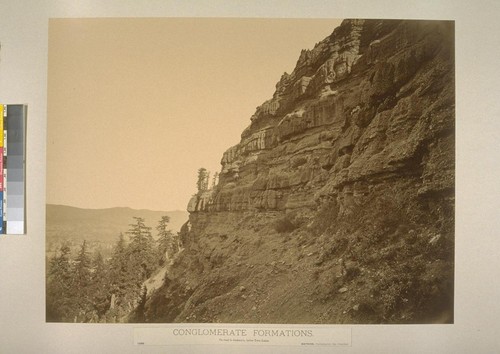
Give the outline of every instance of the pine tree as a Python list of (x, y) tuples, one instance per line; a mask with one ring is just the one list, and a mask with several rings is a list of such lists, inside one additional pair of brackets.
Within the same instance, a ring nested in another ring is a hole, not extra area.
[(126, 247), (127, 247), (125, 239), (122, 233), (120, 233), (119, 238), (113, 250), (113, 254), (110, 263), (109, 275), (110, 283), (109, 281), (110, 290), (113, 300), (110, 305), (110, 307), (119, 306), (126, 295), (130, 287), (127, 252)]
[(79, 289), (82, 289), (89, 285), (91, 277), (91, 260), (87, 249), (87, 245), (85, 239), (80, 248), (80, 250), (75, 260), (74, 275), (73, 282), (73, 286), (75, 286)]
[(175, 246), (176, 252), (177, 253), (181, 252), (182, 248), (182, 244), (180, 235), (182, 234), (179, 232), (177, 232), (173, 237), (173, 241)]
[(217, 172), (215, 172), (213, 177), (211, 189), (215, 189), (216, 185), (217, 186), (219, 178), (219, 173)]
[(205, 176), (204, 184), (204, 188), (202, 189), (207, 190), (209, 189), (210, 173), (208, 170)]
[(110, 280), (108, 276), (108, 268), (102, 256), (101, 252), (97, 251), (92, 261), (92, 272), (90, 290), (94, 312), (93, 317), (93, 322), (96, 322), (100, 320), (109, 308), (110, 304)]
[(74, 307), (78, 309), (77, 318), (78, 322), (87, 322), (92, 311), (93, 307), (91, 299), (90, 287), (92, 274), (91, 263), (91, 259), (88, 252), (86, 241), (83, 241), (78, 254), (75, 260), (73, 275), (72, 288)]
[(130, 224), (131, 227), (127, 233), (130, 237), (130, 243), (127, 249), (127, 254), (129, 258), (129, 264), (132, 266), (131, 271), (138, 286), (151, 275), (152, 271), (155, 269), (156, 261), (155, 263), (154, 241), (151, 232), (151, 228), (146, 226), (145, 223), (144, 218), (134, 217), (136, 222), (134, 224)]
[(73, 316), (71, 287), (72, 283), (72, 277), (73, 273), (70, 256), (71, 256), (71, 251), (68, 244), (62, 244), (59, 255), (57, 253), (50, 259), (49, 266), (47, 273), (46, 292), (46, 320), (50, 322), (67, 321), (71, 320)]
[(158, 232), (158, 250), (159, 254), (158, 258), (159, 260), (159, 264), (162, 265), (167, 261), (172, 258), (174, 254), (178, 252), (177, 244), (175, 241), (175, 236), (171, 230), (167, 229), (170, 218), (167, 216), (163, 216), (160, 220), (156, 229)]
[(104, 280), (107, 278), (107, 267), (100, 251), (97, 251), (94, 256), (93, 260), (92, 261), (92, 282), (96, 282)]
[(199, 193), (207, 189), (208, 183), (207, 181), (209, 176), (209, 172), (204, 168), (200, 168), (198, 171), (197, 188)]

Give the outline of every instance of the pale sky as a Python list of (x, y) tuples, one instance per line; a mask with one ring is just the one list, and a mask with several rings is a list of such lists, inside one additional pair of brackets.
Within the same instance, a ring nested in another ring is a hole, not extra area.
[(292, 71), (302, 49), (312, 49), (316, 43), (332, 33), (342, 20), (330, 19), (183, 19), (166, 18), (145, 19), (51, 19), (49, 25), (49, 37), (47, 159), (47, 203), (60, 204), (86, 208), (103, 208), (125, 206), (137, 209), (167, 210), (185, 210), (190, 196), (196, 192), (197, 168), (204, 167), (212, 172), (220, 170), (220, 160), (224, 151), (239, 142), (243, 129), (248, 126), (255, 108), (271, 97), (283, 72)]

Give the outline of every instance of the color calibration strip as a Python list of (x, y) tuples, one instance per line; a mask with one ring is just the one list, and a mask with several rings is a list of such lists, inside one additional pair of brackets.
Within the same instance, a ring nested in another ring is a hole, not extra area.
[(0, 234), (24, 234), (26, 222), (25, 215), (25, 127), (27, 110), (27, 106), (23, 105), (0, 105), (0, 143), (0, 156), (2, 156), (0, 163), (0, 199), (3, 201), (0, 204), (0, 215), (2, 222), (0, 226)]

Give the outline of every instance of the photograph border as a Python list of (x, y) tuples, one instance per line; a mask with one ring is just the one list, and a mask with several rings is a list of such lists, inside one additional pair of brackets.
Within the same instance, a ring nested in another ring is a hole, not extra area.
[[(34, 4), (25, 0), (19, 0), (15, 7), (4, 9), (5, 3), (0, 6), (6, 24), (2, 42), (0, 69), (0, 93), (5, 104), (27, 103), (29, 107), (27, 152), (28, 160), (27, 202), (28, 206), (28, 235), (20, 237), (6, 237), (0, 240), (0, 264), (5, 271), (0, 274), (0, 282), (17, 291), (0, 294), (0, 309), (6, 322), (0, 323), (4, 338), (0, 348), (8, 352), (18, 351), (33, 352), (41, 348), (53, 353), (71, 350), (84, 353), (112, 348), (123, 353), (133, 353), (141, 350), (132, 345), (130, 324), (106, 328), (106, 337), (102, 336), (102, 326), (43, 324), (45, 298), (29, 299), (28, 294), (44, 292), (44, 215), (45, 193), (44, 179), (45, 169), (46, 86), (47, 20), (53, 17), (200, 16), (341, 17), (376, 18), (380, 17), (452, 19), (456, 21), (457, 126), (456, 231), (455, 325), (435, 325), (353, 326), (353, 345), (348, 352), (359, 352), (392, 350), (402, 352), (492, 351), (497, 348), (499, 287), (493, 286), (500, 269), (496, 251), (499, 245), (496, 235), (499, 225), (496, 215), (499, 206), (497, 182), (499, 174), (495, 144), (500, 125), (494, 118), (499, 106), (495, 89), (498, 77), (495, 60), (500, 56), (497, 34), (500, 29), (495, 17), (499, 9), (498, 5), (484, 2), (484, 6), (441, 1), (432, 5), (413, 2), (386, 1), (330, 6), (298, 1), (295, 7), (288, 9), (282, 1), (271, 4), (240, 7), (224, 1), (198, 8), (190, 1), (176, 8), (154, 4), (138, 4), (116, 1), (103, 5), (97, 1), (82, 2), (77, 7), (55, 1), (48, 4)], [(235, 348), (196, 346), (188, 349), (170, 348), (179, 352), (232, 352)], [(277, 352), (272, 348), (261, 347), (241, 351)], [(291, 348), (283, 347), (280, 352), (299, 352)], [(155, 348), (151, 352), (161, 352), (163, 348)], [(29, 286), (20, 280), (31, 280)], [(32, 336), (26, 341), (26, 330)]]

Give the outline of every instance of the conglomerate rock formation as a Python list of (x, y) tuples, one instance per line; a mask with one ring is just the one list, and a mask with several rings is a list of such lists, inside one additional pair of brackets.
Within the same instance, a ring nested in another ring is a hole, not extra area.
[(344, 20), (341, 25), (311, 50), (302, 50), (293, 73), (281, 76), (273, 97), (257, 108), (248, 128), (243, 131), (240, 143), (224, 152), (218, 186), (199, 193), (189, 202), (190, 219), (181, 232), (185, 249), (170, 268), (163, 287), (149, 296), (145, 309), (146, 320), (153, 322), (340, 323), (416, 323), (453, 321), (454, 179), (454, 24), (446, 21)]

